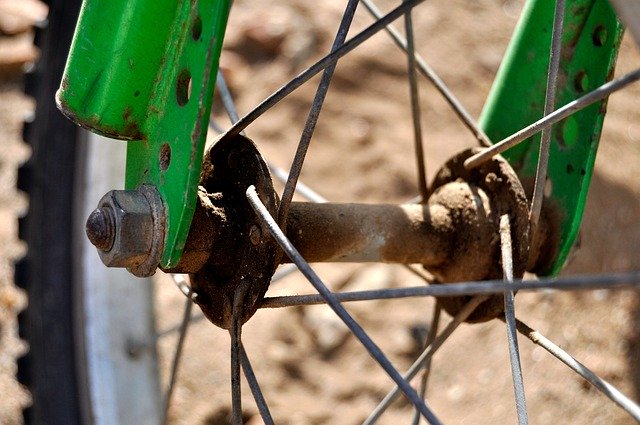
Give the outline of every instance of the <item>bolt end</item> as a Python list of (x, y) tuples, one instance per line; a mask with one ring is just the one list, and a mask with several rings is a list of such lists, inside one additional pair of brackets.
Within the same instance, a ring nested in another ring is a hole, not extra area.
[(109, 251), (112, 247), (115, 240), (115, 220), (112, 209), (105, 207), (100, 207), (93, 211), (89, 216), (86, 223), (85, 231), (90, 242), (97, 248), (102, 251)]

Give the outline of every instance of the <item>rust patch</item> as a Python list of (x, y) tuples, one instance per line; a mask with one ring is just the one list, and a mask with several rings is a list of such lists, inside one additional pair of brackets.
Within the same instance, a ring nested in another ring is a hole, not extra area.
[[(205, 217), (194, 220), (188, 240), (192, 238), (191, 233), (203, 231), (199, 224), (215, 221), (213, 230), (205, 230), (213, 236), (202, 242), (209, 251), (207, 261), (196, 271), (190, 274), (191, 285), (196, 295), (195, 301), (209, 320), (218, 326), (227, 329), (231, 327), (233, 298), (239, 288), (248, 288), (243, 297), (241, 305), (241, 322), (245, 322), (253, 315), (267, 290), (273, 273), (277, 265), (276, 256), (279, 250), (268, 230), (257, 217), (246, 198), (246, 190), (250, 185), (254, 185), (262, 201), (273, 215), (277, 212), (278, 201), (268, 169), (254, 144), (246, 137), (239, 135), (219, 139), (205, 155), (201, 176), (200, 194), (205, 193), (204, 202), (199, 203), (204, 209)], [(260, 237), (256, 238), (256, 228), (260, 230)], [(237, 167), (230, 158), (237, 158)], [(202, 258), (192, 260), (200, 262)]]
[[(525, 271), (529, 255), (530, 240), (528, 218), (528, 204), (525, 192), (516, 174), (504, 158), (497, 156), (480, 166), (470, 170), (464, 169), (464, 160), (481, 150), (476, 148), (466, 150), (449, 160), (437, 174), (432, 185), (432, 195), (428, 202), (440, 202), (455, 211), (456, 223), (455, 249), (451, 258), (451, 263), (442, 267), (429, 269), (438, 279), (440, 283), (451, 283), (472, 280), (501, 279), (502, 275), (498, 226), (500, 216), (508, 214), (512, 230), (514, 278), (521, 278)], [(468, 318), (467, 322), (483, 322), (499, 316), (503, 312), (504, 304), (502, 296), (492, 296), (478, 307)], [(453, 316), (469, 301), (470, 297), (449, 297), (440, 299), (444, 308)], [(489, 210), (485, 221), (477, 211), (481, 208), (477, 200), (485, 197)], [(450, 184), (468, 184), (467, 188), (451, 189)]]

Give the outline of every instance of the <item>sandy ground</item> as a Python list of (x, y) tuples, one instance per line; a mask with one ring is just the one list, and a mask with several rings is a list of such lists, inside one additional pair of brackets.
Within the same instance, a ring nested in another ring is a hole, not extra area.
[[(401, 202), (416, 195), (405, 58), (384, 34), (378, 34), (338, 66), (303, 173), (303, 180), (332, 201)], [(361, 422), (391, 386), (353, 337), (346, 334), (324, 307), (261, 311), (244, 327), (243, 339), (277, 424), (348, 424)], [(564, 274), (591, 273), (640, 269), (640, 225), (640, 113), (637, 105), (640, 86), (612, 96), (583, 224), (581, 244)], [(222, 62), (241, 114), (316, 57), (329, 50), (343, 4), (330, 0), (320, 12), (311, 2), (268, 2), (258, 20), (255, 12), (238, 0), (230, 18), (235, 31), (227, 37)], [(520, 318), (549, 337), (632, 398), (640, 399), (640, 307), (637, 293), (598, 291), (580, 294), (518, 294), (516, 309)], [(416, 45), (475, 117), (479, 113), (522, 3), (515, 1), (488, 1), (483, 4), (457, 0), (427, 4), (415, 11)], [(445, 423), (516, 423), (504, 324), (495, 322), (462, 326), (435, 356), (428, 388), (429, 403)], [(11, 285), (12, 262), (24, 249), (16, 239), (15, 219), (27, 202), (15, 192), (15, 168), (29, 154), (19, 140), (20, 119), (31, 105), (20, 93), (19, 80), (12, 76), (0, 84), (0, 237), (0, 395), (0, 423), (20, 423), (19, 408), (28, 402), (28, 394), (14, 382), (15, 358), (26, 346), (16, 339), (14, 314), (27, 300)], [(622, 411), (527, 339), (519, 340), (531, 423), (632, 423)], [(170, 416), (173, 423), (225, 424), (229, 400), (228, 334), (201, 321), (193, 326), (187, 339), (185, 359)], [(415, 335), (423, 333), (434, 307), (431, 300), (375, 301), (348, 307), (401, 371), (409, 366), (420, 345)], [(317, 78), (247, 129), (267, 159), (284, 168), (290, 164)], [(474, 142), (430, 86), (422, 84), (421, 89), (428, 175), (433, 175), (444, 159)], [(333, 289), (347, 290), (420, 284), (416, 278), (399, 267), (376, 266), (370, 267), (321, 265), (317, 271)], [(158, 280), (158, 328), (163, 329), (177, 322), (184, 299), (162, 275)], [(295, 274), (271, 287), (272, 294), (313, 292), (310, 286)], [(625, 41), (616, 74), (637, 68), (639, 56), (630, 39)], [(396, 402), (382, 423), (408, 423), (413, 416), (405, 401)], [(175, 338), (167, 337), (158, 345), (165, 379)], [(354, 21), (352, 33), (371, 23), (365, 12), (360, 10)], [(246, 388), (246, 417), (258, 424), (255, 407)], [(217, 122), (228, 125), (221, 110), (217, 110)]]

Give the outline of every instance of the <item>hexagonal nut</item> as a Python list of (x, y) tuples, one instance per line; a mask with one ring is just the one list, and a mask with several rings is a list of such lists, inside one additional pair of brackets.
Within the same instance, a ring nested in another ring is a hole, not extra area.
[(114, 219), (114, 236), (113, 243), (110, 249), (106, 251), (97, 249), (103, 263), (109, 267), (125, 267), (137, 275), (149, 275), (149, 273), (137, 273), (133, 271), (146, 262), (154, 250), (154, 231), (158, 230), (154, 223), (154, 213), (149, 198), (140, 190), (115, 190), (107, 193), (100, 201), (98, 208), (108, 208), (112, 211)]

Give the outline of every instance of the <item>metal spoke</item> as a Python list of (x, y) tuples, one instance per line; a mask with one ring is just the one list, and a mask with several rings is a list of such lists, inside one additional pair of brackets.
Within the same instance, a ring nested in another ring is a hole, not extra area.
[[(323, 203), (328, 202), (327, 199), (320, 195), (308, 186), (302, 182), (298, 180), (296, 187), (296, 192), (311, 202), (318, 203)], [(267, 162), (269, 168), (273, 175), (280, 181), (286, 183), (289, 177), (289, 173), (283, 169), (272, 164)]]
[[(552, 39), (550, 51), (550, 59), (543, 117), (548, 115), (555, 109), (555, 105), (559, 68), (560, 64), (561, 42), (563, 27), (565, 8), (565, 0), (556, 0), (553, 26)], [(534, 240), (537, 239), (537, 230), (546, 181), (549, 158), (551, 135), (551, 126), (542, 130), (539, 152), (539, 157), (537, 167), (529, 218), (531, 233)], [(536, 246), (535, 241), (531, 246)]]
[(234, 101), (222, 72), (219, 70), (217, 74), (216, 81), (216, 86), (221, 97), (223, 105), (232, 124), (238, 122), (239, 118), (235, 105)]
[(340, 303), (335, 295), (330, 291), (296, 249), (291, 244), (261, 201), (254, 187), (250, 186), (247, 190), (247, 197), (258, 216), (262, 218), (273, 236), (285, 252), (325, 300), (332, 309), (358, 339), (370, 354), (393, 380), (407, 397), (420, 411), (423, 416), (432, 424), (441, 423), (434, 414), (427, 406), (417, 393), (393, 366), (380, 349), (370, 338), (362, 328), (352, 317)]
[[(403, 376), (404, 381), (410, 381), (417, 373), (420, 369), (424, 367), (434, 354), (453, 332), (475, 309), (479, 305), (489, 297), (482, 295), (473, 298), (465, 305), (445, 328), (423, 352)], [(395, 387), (392, 391), (388, 393), (379, 405), (378, 405), (363, 424), (367, 425), (374, 424), (384, 412), (400, 394), (399, 388)]]
[[(479, 143), (481, 145), (486, 147), (491, 146), (491, 142), (488, 137), (469, 113), (442, 80), (420, 55), (415, 55), (416, 64), (422, 75), (430, 81), (441, 94), (462, 122), (472, 133)], [(400, 48), (408, 52), (407, 41), (393, 25), (387, 25), (386, 31)], [(375, 19), (381, 19), (383, 15), (374, 3), (370, 0), (360, 0)]]
[(231, 344), (231, 372), (232, 404), (232, 421), (233, 425), (242, 425), (243, 421), (242, 416), (240, 374), (240, 359), (239, 350), (240, 342), (239, 340), (240, 326), (237, 320), (234, 321), (230, 330)]
[(580, 110), (590, 105), (607, 97), (611, 94), (635, 82), (640, 79), (640, 69), (638, 69), (610, 82), (606, 83), (589, 93), (567, 104), (528, 126), (479, 153), (472, 156), (465, 160), (464, 164), (467, 169), (473, 168), (485, 162), (494, 156), (522, 142), (532, 136)]
[(265, 112), (321, 71), (354, 49), (382, 29), (391, 22), (403, 15), (407, 11), (425, 0), (407, 0), (387, 14), (352, 38), (345, 43), (337, 50), (324, 57), (301, 73), (264, 100), (250, 112), (241, 118), (226, 134), (230, 136), (234, 136), (238, 134)]
[(411, 265), (405, 264), (403, 264), (403, 267), (418, 277), (425, 281), (425, 283), (431, 284), (436, 282), (436, 279), (431, 275), (425, 271), (422, 267), (418, 268)]
[[(160, 339), (161, 339), (177, 332), (181, 329), (183, 323), (178, 323), (160, 332), (156, 333), (153, 337), (146, 341), (133, 345), (132, 349), (137, 350), (146, 349), (154, 347)], [(274, 283), (284, 278), (293, 273), (298, 271), (297, 266), (290, 264), (282, 267), (275, 272), (270, 283)], [(190, 316), (189, 321), (194, 324), (205, 319), (205, 317), (201, 310), (198, 310)], [(187, 290), (190, 291), (189, 286)]]
[(428, 191), (426, 173), (426, 169), (424, 157), (423, 140), (421, 124), (420, 102), (418, 89), (414, 38), (414, 34), (412, 18), (412, 10), (408, 10), (405, 15), (405, 29), (407, 41), (408, 72), (410, 91), (412, 117), (414, 136), (414, 150), (417, 164), (418, 174), (418, 188), (423, 200), (428, 199)]
[(240, 348), (241, 362), (243, 371), (255, 400), (262, 419), (265, 425), (273, 425), (274, 422), (265, 399), (258, 382), (248, 357), (244, 348), (241, 344)]
[[(518, 420), (519, 425), (524, 425), (528, 424), (528, 418), (523, 380), (517, 336), (515, 317), (515, 303), (513, 291), (506, 291), (504, 295), (505, 313), (505, 318), (510, 359), (516, 404)], [(500, 221), (501, 256), (504, 279), (508, 282), (513, 282), (512, 238), (509, 217), (507, 214), (501, 216)]]
[(637, 421), (640, 422), (640, 406), (631, 400), (610, 384), (596, 375), (585, 366), (541, 334), (519, 320), (517, 320), (517, 329), (520, 333), (528, 338), (534, 343), (542, 347), (585, 379), (628, 413)]
[(232, 320), (231, 328), (229, 330), (231, 342), (231, 378), (232, 400), (232, 421), (233, 425), (243, 425), (242, 414), (242, 403), (240, 374), (241, 352), (241, 335), (242, 325), (240, 321), (242, 310), (242, 304), (249, 287), (249, 283), (245, 282), (239, 286), (235, 291), (233, 299)]
[[(433, 342), (437, 335), (442, 309), (440, 303), (436, 301), (436, 302), (430, 328), (426, 340), (425, 338), (424, 350), (426, 350)], [(420, 384), (419, 396), (424, 400), (426, 396), (427, 385), (430, 374), (432, 356), (426, 362), (424, 368)], [(413, 424), (418, 425), (421, 417), (418, 411), (416, 410), (414, 415)]]
[[(293, 196), (312, 137), (337, 64), (337, 60), (328, 65), (324, 71), (306, 120), (289, 173), (282, 197), (278, 213), (278, 223), (285, 229), (287, 220), (289, 209)], [(358, 0), (349, 0), (344, 13), (337, 33), (331, 49), (331, 53), (335, 52), (343, 45), (350, 27), (358, 4)]]
[[(236, 107), (223, 75), (218, 71), (217, 80), (217, 87), (222, 99), (224, 107), (232, 124), (238, 123), (239, 117)], [(326, 202), (326, 199), (315, 192), (302, 182), (298, 182), (295, 188), (296, 192), (300, 194), (307, 199), (313, 202)], [(289, 177), (289, 174), (281, 168), (267, 162), (268, 167), (274, 176), (283, 183), (286, 183)], [(215, 127), (211, 127), (220, 134), (223, 130), (218, 131)], [(211, 125), (214, 125), (212, 120), (210, 120)]]
[(213, 117), (214, 116), (210, 116), (208, 127), (212, 130), (217, 134), (221, 134), (225, 132), (225, 130), (217, 123)]
[(192, 293), (190, 291), (185, 302), (185, 307), (182, 321), (180, 327), (180, 333), (173, 359), (171, 369), (169, 383), (164, 400), (164, 414), (162, 423), (166, 425), (168, 418), (168, 413), (179, 367), (188, 328), (190, 324), (191, 313), (193, 305), (193, 301), (191, 298)]
[[(346, 302), (431, 296), (436, 297), (442, 297), (485, 294), (498, 294), (507, 291), (536, 291), (559, 290), (563, 291), (605, 289), (619, 289), (640, 288), (640, 271), (595, 275), (579, 275), (561, 278), (547, 278), (539, 280), (506, 282), (502, 280), (497, 280), (466, 282), (451, 284), (441, 284), (435, 285), (346, 292), (332, 294), (341, 302)], [(295, 306), (325, 304), (324, 298), (317, 294), (265, 297), (259, 308), (277, 308)]]

